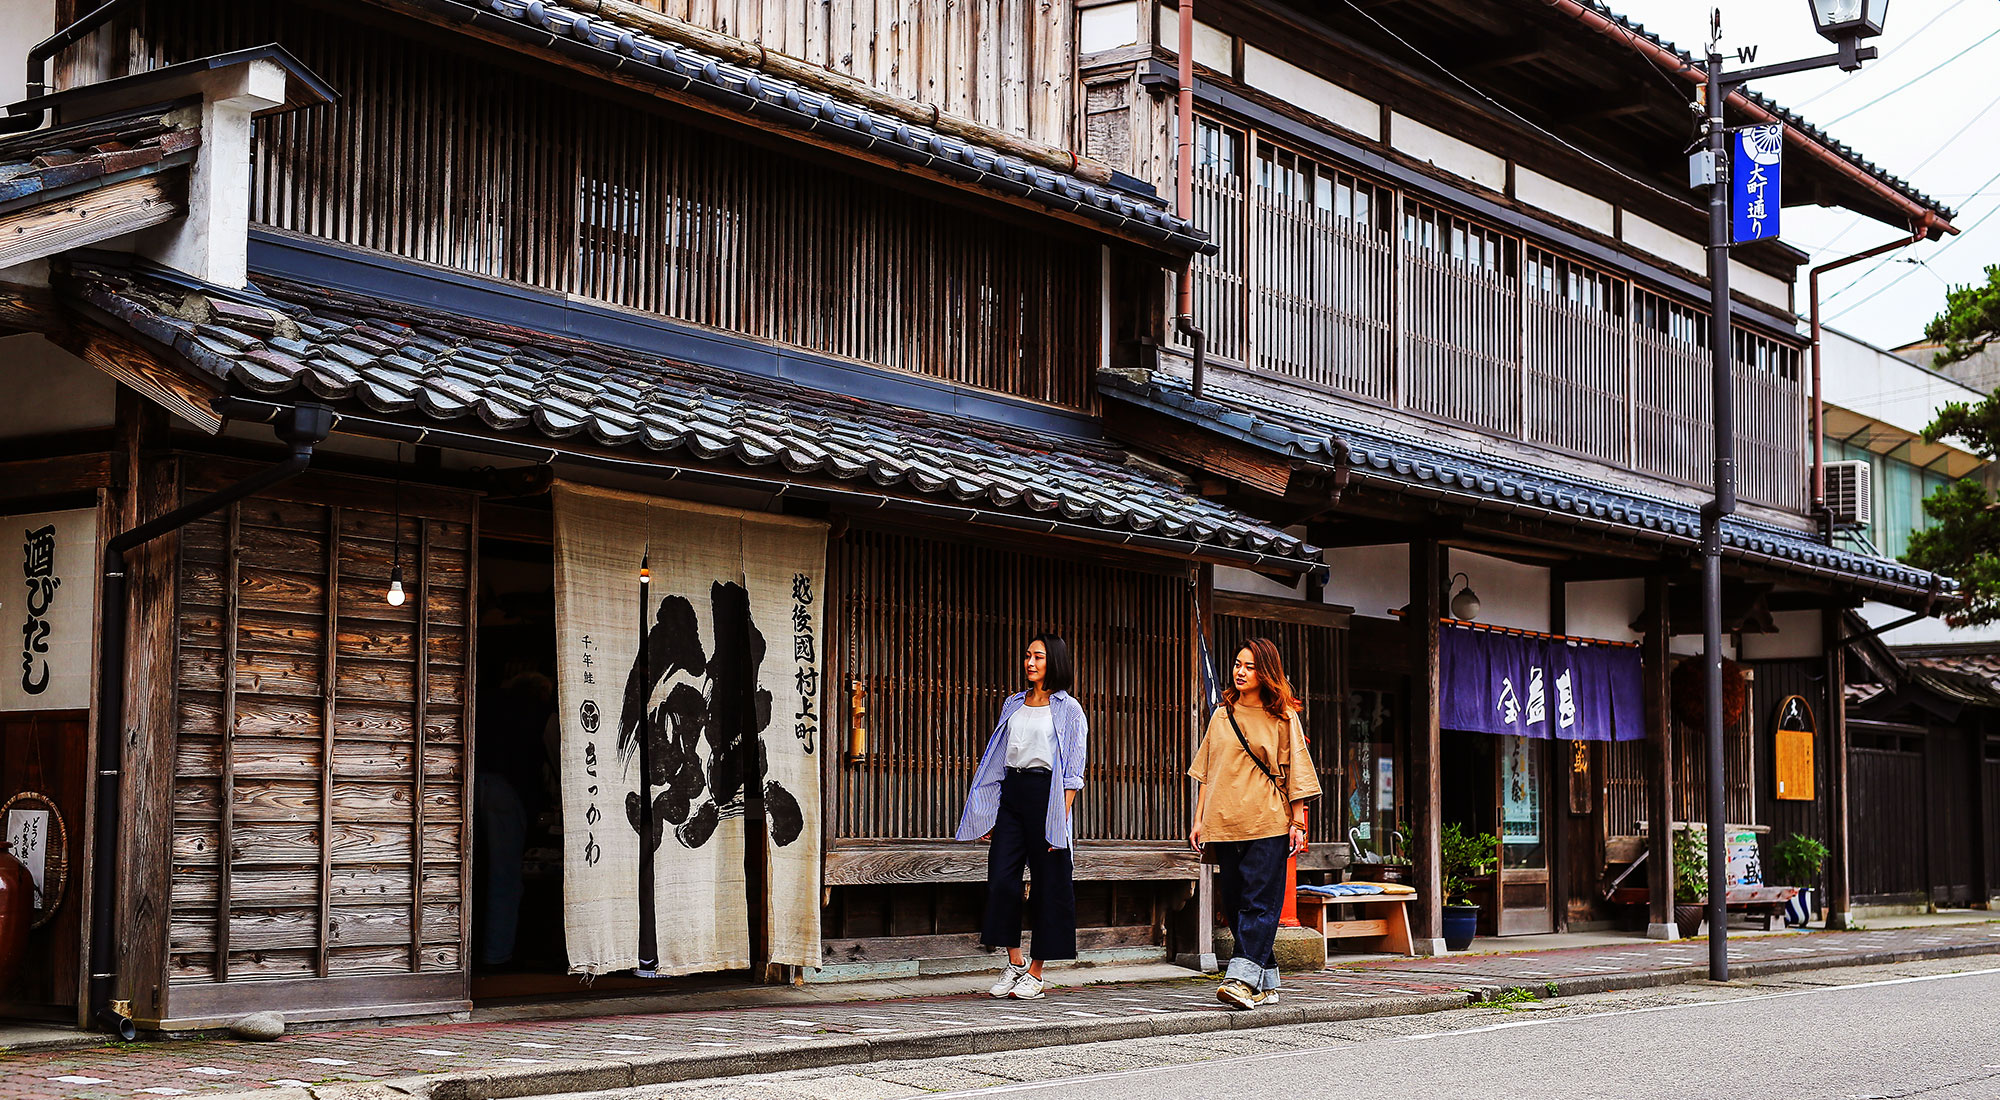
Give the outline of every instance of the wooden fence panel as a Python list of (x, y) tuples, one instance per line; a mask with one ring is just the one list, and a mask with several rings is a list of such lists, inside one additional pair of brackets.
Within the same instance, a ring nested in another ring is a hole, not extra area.
[(1501, 273), (1427, 249), (1405, 249), (1401, 289), (1406, 298), (1403, 349), (1404, 406), (1422, 413), (1456, 421), (1499, 435), (1514, 436), (1520, 432), (1521, 393), (1516, 280)]
[[(172, 794), (173, 876), (169, 974), (174, 983), (401, 973), (459, 966), (463, 951), (463, 864), (466, 848), (466, 722), (472, 571), (470, 509), (382, 511), (317, 502), (305, 483), (292, 483), (286, 500), (250, 500), (186, 528), (181, 561), (177, 760)], [(234, 466), (214, 462), (185, 487), (190, 497), (232, 480)], [(402, 562), (412, 598), (399, 608), (385, 602), (391, 567)], [(393, 495), (371, 484), (366, 492), (379, 500)]]
[(1849, 749), (1850, 815), (1851, 823), (1850, 892), (1858, 900), (1918, 897), (1926, 891), (1926, 836), (1921, 822), (1911, 820), (1913, 809), (1924, 806), (1924, 757), (1922, 751), (1856, 747)]
[(1079, 840), (1170, 842), (1185, 834), (1187, 814), (1186, 768), (1190, 760), (1192, 595), (1187, 576), (1031, 555), (1008, 549), (951, 543), (895, 533), (855, 530), (833, 544), (833, 577), (842, 601), (831, 647), (841, 686), (860, 681), (867, 709), (868, 751), (863, 761), (833, 763), (834, 840), (940, 840), (952, 837), (972, 773), (1006, 697), (1020, 688), (1019, 656), (1036, 631), (1057, 630), (1070, 642), (1075, 661), (1075, 693), (1090, 723), (1087, 772), (1075, 823)]

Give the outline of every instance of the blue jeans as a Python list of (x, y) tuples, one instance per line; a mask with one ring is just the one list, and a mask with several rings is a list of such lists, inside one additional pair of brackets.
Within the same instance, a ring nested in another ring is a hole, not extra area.
[(1235, 940), (1235, 952), (1227, 967), (1226, 978), (1241, 980), (1255, 991), (1278, 989), (1280, 982), (1273, 948), (1282, 911), (1289, 841), (1288, 834), (1245, 841), (1222, 842), (1211, 845), (1220, 865), (1216, 880), (1218, 900)]

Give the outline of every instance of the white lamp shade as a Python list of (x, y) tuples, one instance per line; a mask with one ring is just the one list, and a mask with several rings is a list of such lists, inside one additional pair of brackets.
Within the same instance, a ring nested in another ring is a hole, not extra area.
[(1888, 0), (1808, 0), (1817, 31), (1824, 37), (1835, 41), (1873, 37), (1882, 34)]

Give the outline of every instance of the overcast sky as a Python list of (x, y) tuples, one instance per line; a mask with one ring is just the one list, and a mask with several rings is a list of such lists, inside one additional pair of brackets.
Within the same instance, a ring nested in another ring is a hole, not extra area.
[[(1896, 0), (1888, 6), (1885, 33), (1875, 43), (1884, 56), (1852, 74), (1835, 68), (1769, 79), (1752, 86), (1954, 211), (1961, 235), (1915, 246), (1831, 273), (1822, 280), (1823, 308), (1829, 324), (1886, 348), (1918, 339), (1924, 324), (1941, 310), (1945, 288), (1982, 280), (1985, 265), (2000, 262), (2000, 117), (2000, 0)], [(1721, 7), (1724, 56), (1732, 60), (1738, 46), (1759, 46), (1758, 65), (1828, 53), (1831, 46), (1812, 29), (1808, 0), (1608, 0), (1612, 8), (1693, 55), (1705, 52), (1709, 11)], [(1783, 211), (1782, 238), (1823, 263), (1896, 238), (1899, 229), (1840, 209), (1789, 206)], [(1806, 312), (1806, 271), (1799, 274), (1800, 312)]]

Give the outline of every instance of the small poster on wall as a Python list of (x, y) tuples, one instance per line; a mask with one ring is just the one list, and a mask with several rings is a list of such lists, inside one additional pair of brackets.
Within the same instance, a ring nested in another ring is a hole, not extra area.
[(4, 824), (6, 844), (10, 845), (9, 853), (27, 867), (33, 886), (33, 909), (38, 913), (46, 907), (45, 886), (49, 837), (49, 812), (45, 810), (16, 808), (8, 810)]
[(97, 520), (94, 508), (7, 517), (0, 528), (0, 546), (13, 546), (12, 563), (0, 556), (0, 616), (17, 628), (4, 635), (17, 640), (17, 660), (0, 669), (0, 712), (82, 709), (89, 706), (96, 593)]

